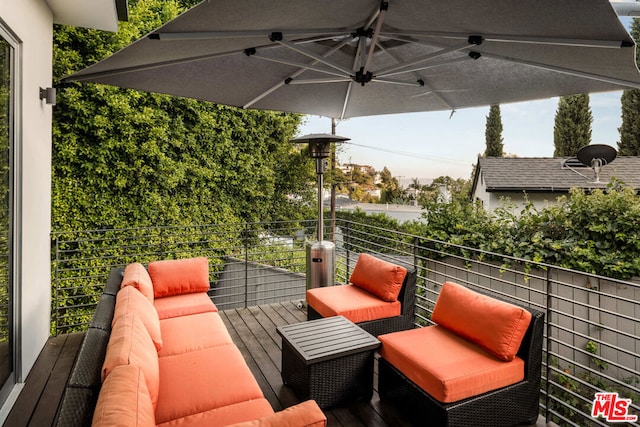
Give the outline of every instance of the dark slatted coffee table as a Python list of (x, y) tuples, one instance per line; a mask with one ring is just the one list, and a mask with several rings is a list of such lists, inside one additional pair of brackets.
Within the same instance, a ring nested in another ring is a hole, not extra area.
[(278, 327), (277, 331), (282, 337), (282, 381), (291, 387), (302, 400), (313, 399), (323, 408), (349, 403), (360, 400), (369, 401), (373, 393), (373, 375), (374, 353), (381, 343), (377, 339), (342, 316), (337, 316)]

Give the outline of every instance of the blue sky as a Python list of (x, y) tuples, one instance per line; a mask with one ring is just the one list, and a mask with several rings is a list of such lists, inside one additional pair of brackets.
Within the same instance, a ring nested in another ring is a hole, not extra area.
[[(403, 114), (355, 118), (337, 123), (336, 134), (352, 139), (346, 144), (342, 144), (339, 150), (339, 162), (371, 165), (381, 171), (385, 166), (397, 177), (403, 177), (402, 182), (405, 186), (413, 178), (419, 178), (420, 182), (426, 184), (429, 180), (445, 174), (455, 178), (469, 178), (473, 164), (485, 149), (485, 128), (489, 107), (458, 110), (450, 119), (450, 111)], [(544, 100), (501, 105), (504, 145), (505, 152), (522, 157), (553, 157), (553, 130), (558, 98)], [(618, 129), (621, 123), (620, 91), (589, 95), (593, 118), (592, 131), (592, 143), (607, 144), (616, 148), (619, 137)], [(301, 134), (332, 132), (330, 118), (315, 116), (306, 116), (306, 122), (301, 129)]]

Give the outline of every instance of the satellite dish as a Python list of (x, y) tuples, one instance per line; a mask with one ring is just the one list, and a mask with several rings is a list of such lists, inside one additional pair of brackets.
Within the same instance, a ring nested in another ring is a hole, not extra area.
[(602, 167), (612, 162), (617, 157), (617, 152), (613, 147), (602, 144), (593, 144), (582, 147), (578, 152), (577, 155), (578, 160), (585, 165), (590, 167), (594, 170), (595, 182), (599, 184), (599, 174)]

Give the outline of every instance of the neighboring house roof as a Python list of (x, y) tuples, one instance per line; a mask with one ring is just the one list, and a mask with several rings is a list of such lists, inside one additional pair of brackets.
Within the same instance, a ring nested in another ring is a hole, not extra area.
[(595, 182), (595, 175), (592, 168), (584, 166), (575, 158), (520, 158), (486, 157), (479, 158), (474, 177), (471, 194), (475, 194), (480, 179), (482, 179), (487, 192), (541, 192), (564, 193), (575, 187), (589, 190), (606, 187), (612, 176), (640, 192), (640, 156), (620, 156), (609, 164), (602, 167), (600, 171), (599, 182)]

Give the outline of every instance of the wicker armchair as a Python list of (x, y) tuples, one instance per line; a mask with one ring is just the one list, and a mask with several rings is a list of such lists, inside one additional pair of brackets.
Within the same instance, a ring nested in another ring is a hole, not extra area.
[[(372, 335), (377, 336), (388, 333), (393, 332), (410, 329), (414, 328), (415, 318), (416, 284), (417, 271), (414, 266), (405, 266), (407, 269), (407, 273), (404, 279), (398, 298), (401, 304), (401, 311), (400, 315), (392, 317), (379, 319), (357, 323), (357, 325)], [(311, 305), (307, 305), (307, 320), (314, 320), (322, 317)]]
[(538, 417), (539, 409), (544, 318), (544, 314), (536, 310), (524, 307), (532, 313), (532, 319), (517, 354), (525, 363), (525, 376), (523, 380), (515, 384), (455, 402), (449, 403), (439, 402), (419, 387), (383, 358), (379, 358), (379, 394), (382, 400), (391, 402), (418, 422), (423, 424), (427, 419), (430, 426), (483, 427), (511, 426), (522, 424), (535, 424)]

